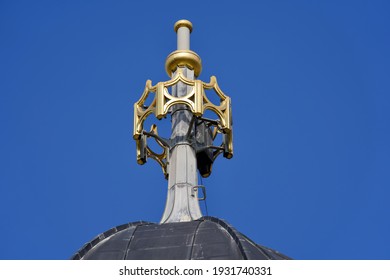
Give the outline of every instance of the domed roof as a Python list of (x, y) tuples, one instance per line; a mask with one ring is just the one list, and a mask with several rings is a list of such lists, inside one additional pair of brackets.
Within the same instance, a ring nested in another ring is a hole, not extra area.
[(150, 260), (154, 259), (163, 260), (172, 260), (176, 259), (187, 260), (219, 260), (261, 259), (263, 260), (274, 259), (278, 260), (290, 258), (276, 251), (257, 244), (239, 232), (226, 222), (218, 218), (206, 216), (194, 221), (186, 222), (158, 224), (141, 221), (122, 225), (111, 229), (101, 234), (91, 241), (83, 246), (71, 259), (78, 260), (78, 259), (87, 260), (123, 260), (127, 259), (140, 260)]

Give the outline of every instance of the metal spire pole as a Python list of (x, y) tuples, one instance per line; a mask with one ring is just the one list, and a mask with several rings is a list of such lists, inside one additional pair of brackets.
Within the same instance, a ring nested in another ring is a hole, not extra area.
[[(168, 161), (168, 172), (169, 176), (168, 181), (168, 191), (165, 209), (160, 223), (189, 221), (199, 219), (202, 215), (199, 205), (196, 187), (198, 185), (197, 174), (197, 164), (195, 151), (186, 137), (190, 128), (190, 124), (193, 114), (186, 105), (176, 105), (172, 107), (172, 130), (171, 139), (173, 147), (171, 150)], [(177, 50), (189, 50), (190, 46), (190, 34), (192, 30), (192, 24), (188, 21), (183, 20), (176, 22), (174, 28), (177, 33)], [(172, 87), (172, 96), (177, 97), (185, 97), (193, 88), (181, 82)], [(188, 79), (194, 80), (194, 71), (185, 66), (180, 68), (184, 77)]]
[[(167, 57), (165, 65), (166, 71), (171, 79), (164, 82), (159, 82), (153, 86), (151, 81), (147, 80), (145, 88), (141, 97), (134, 105), (134, 128), (133, 137), (136, 141), (137, 151), (137, 163), (142, 164), (146, 163), (148, 158), (156, 160), (161, 166), (164, 174), (168, 181), (168, 191), (165, 209), (160, 223), (182, 222), (195, 220), (201, 218), (202, 214), (200, 209), (198, 191), (200, 187), (204, 191), (204, 186), (198, 186), (197, 169), (202, 177), (207, 177), (211, 174), (213, 161), (220, 154), (229, 159), (233, 156), (232, 135), (231, 102), (229, 97), (224, 94), (217, 84), (216, 78), (212, 75), (209, 84), (196, 79), (200, 74), (202, 66), (200, 57), (194, 52), (190, 50), (190, 34), (192, 30), (192, 24), (187, 20), (180, 20), (174, 24), (174, 29), (177, 34), (177, 50), (173, 52)], [(171, 113), (172, 131), (169, 140), (158, 135), (157, 126), (153, 124), (149, 132), (144, 130), (144, 121), (152, 113), (159, 120)], [(147, 141), (152, 137), (164, 149), (161, 154), (155, 152), (148, 146)], [(206, 96), (206, 90), (213, 90), (220, 100), (220, 104), (213, 104)], [(218, 118), (215, 120), (203, 118), (203, 114), (207, 110), (213, 111)], [(217, 134), (223, 134), (222, 143), (218, 146), (214, 145), (214, 140)], [(155, 94), (154, 100), (147, 107), (145, 103), (150, 94)]]

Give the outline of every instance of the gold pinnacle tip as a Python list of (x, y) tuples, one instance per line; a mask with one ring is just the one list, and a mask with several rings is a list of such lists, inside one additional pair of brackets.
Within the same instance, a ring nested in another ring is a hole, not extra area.
[(190, 30), (190, 34), (192, 31), (192, 27), (193, 27), (191, 22), (187, 20), (183, 19), (178, 21), (177, 21), (174, 26), (174, 30), (177, 34), (178, 29), (181, 27), (186, 27)]

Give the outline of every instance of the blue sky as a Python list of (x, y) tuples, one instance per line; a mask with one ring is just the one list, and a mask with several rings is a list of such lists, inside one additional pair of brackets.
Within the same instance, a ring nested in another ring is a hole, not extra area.
[(157, 163), (150, 161), (144, 166), (137, 165), (132, 130), (133, 103), (141, 96), (147, 78), (154, 83), (168, 79), (164, 69), (165, 58), (177, 47), (173, 24), (184, 17), (192, 22), (191, 48), (202, 57), (203, 71), (199, 78), (208, 82), (210, 75), (216, 75), (221, 89), (232, 98), (235, 155), (232, 160), (217, 158), (211, 177), (202, 181), (207, 188), (208, 214), (226, 220), (257, 243), (276, 249), (296, 259), (390, 259), (390, 133), (389, 92), (390, 6), (387, 1), (199, 1), (193, 2), (143, 1), (0, 1), (0, 210), (0, 259), (67, 259), (94, 236), (114, 226), (138, 220), (159, 222), (165, 203), (167, 184)]

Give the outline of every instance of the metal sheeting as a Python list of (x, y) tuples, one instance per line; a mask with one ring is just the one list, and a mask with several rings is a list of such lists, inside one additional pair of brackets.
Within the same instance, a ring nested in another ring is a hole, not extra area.
[[(110, 229), (101, 234), (100, 234), (91, 241), (86, 243), (82, 248), (70, 258), (74, 260), (85, 259), (123, 259), (124, 254), (122, 253), (123, 249), (121, 246), (125, 246), (130, 240), (126, 242), (126, 237), (132, 237), (132, 235), (137, 226), (151, 224), (151, 223), (143, 221), (139, 221), (137, 222), (133, 222), (121, 225)], [(119, 251), (115, 251), (114, 247), (115, 248)], [(127, 245), (125, 248), (127, 249)]]
[(140, 260), (157, 259), (163, 260), (186, 259), (190, 259), (191, 255), (193, 241), (197, 226), (201, 222), (197, 221), (191, 222), (173, 223), (157, 225), (150, 225), (138, 227), (133, 239), (130, 245), (126, 259)]
[(226, 222), (220, 219), (213, 217), (204, 217), (195, 221), (177, 223), (155, 224), (144, 222), (131, 223), (116, 227), (100, 235), (96, 238), (82, 247), (71, 259), (96, 260), (122, 260), (126, 259), (141, 260), (147, 260), (154, 259), (158, 260), (191, 259), (197, 260), (228, 259), (234, 260), (245, 259), (288, 259), (290, 258), (276, 251), (255, 243)]
[(199, 260), (210, 259), (208, 260), (215, 259), (213, 260), (222, 259), (230, 259), (237, 260), (244, 259), (235, 241), (229, 233), (223, 228), (218, 224), (212, 221), (203, 220), (200, 224), (197, 230), (192, 252), (191, 259)]

